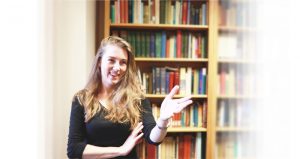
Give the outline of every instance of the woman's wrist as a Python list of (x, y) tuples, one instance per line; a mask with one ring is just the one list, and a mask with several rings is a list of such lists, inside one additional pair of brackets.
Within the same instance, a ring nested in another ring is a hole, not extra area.
[(125, 151), (123, 147), (123, 145), (119, 147), (116, 148), (118, 148), (117, 152), (118, 150), (118, 156), (125, 156), (126, 155)]
[(166, 130), (170, 125), (171, 121), (171, 118), (167, 119), (164, 119), (158, 118), (157, 123), (158, 128), (162, 130)]

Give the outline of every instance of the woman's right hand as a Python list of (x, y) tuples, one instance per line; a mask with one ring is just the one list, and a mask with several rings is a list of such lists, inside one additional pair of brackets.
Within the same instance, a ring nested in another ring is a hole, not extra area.
[(120, 148), (121, 154), (121, 156), (125, 156), (129, 154), (134, 147), (139, 141), (143, 135), (143, 133), (141, 132), (143, 128), (142, 122), (140, 122), (133, 130), (125, 142)]

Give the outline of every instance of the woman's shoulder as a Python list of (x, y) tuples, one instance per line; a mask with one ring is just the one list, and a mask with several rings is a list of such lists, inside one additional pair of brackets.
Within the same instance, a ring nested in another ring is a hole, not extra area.
[(150, 105), (150, 100), (146, 98), (142, 98), (144, 99), (141, 99), (141, 104), (144, 105)]
[(83, 104), (85, 101), (88, 95), (88, 90), (87, 89), (83, 89), (81, 90), (80, 90), (74, 94), (72, 101), (72, 102), (76, 102), (80, 104), (82, 106), (84, 106), (84, 104)]
[(141, 100), (141, 107), (143, 110), (147, 110), (151, 109), (151, 104), (149, 99), (145, 98)]

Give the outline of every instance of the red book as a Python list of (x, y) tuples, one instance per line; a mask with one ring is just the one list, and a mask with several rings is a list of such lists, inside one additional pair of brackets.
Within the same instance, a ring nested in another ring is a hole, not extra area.
[(184, 146), (185, 148), (183, 137), (181, 134), (180, 136), (176, 136), (179, 138), (178, 149), (178, 158), (181, 159), (185, 159), (184, 154)]
[(184, 148), (184, 157), (182, 158), (188, 158), (186, 159), (191, 158), (191, 144), (192, 136), (188, 134), (183, 136)]
[(170, 38), (167, 38), (166, 47), (166, 57), (169, 58), (170, 56)]
[(202, 52), (201, 51), (203, 46), (202, 45), (202, 38), (200, 33), (197, 40), (197, 46), (198, 44), (197, 49), (198, 49), (197, 56), (199, 58), (203, 57), (202, 56)]
[(178, 113), (175, 113), (173, 117), (172, 118), (172, 126), (174, 127), (178, 127)]
[(221, 95), (225, 95), (226, 93), (226, 71), (223, 69), (222, 68), (220, 75), (220, 93)]
[(116, 17), (115, 21), (116, 23), (120, 23), (120, 16), (119, 18), (120, 14), (120, 5), (119, 1), (115, 1), (115, 19)]
[(153, 159), (157, 158), (156, 153), (157, 155), (156, 150), (157, 152), (157, 147), (156, 146), (151, 144), (147, 144), (146, 149), (147, 149), (146, 152), (146, 159)]
[(203, 127), (206, 128), (207, 126), (207, 103), (205, 102), (203, 102)]
[[(175, 73), (173, 72), (169, 72), (169, 91), (171, 91), (174, 86), (175, 78)], [(169, 93), (169, 92), (168, 91), (168, 93)]]
[(125, 10), (124, 19), (124, 23), (128, 23), (128, 0), (125, 0), (124, 3), (124, 12)]
[(182, 8), (182, 24), (187, 24), (187, 12), (188, 8), (187, 10), (188, 4), (187, 6), (187, 1), (183, 1)]
[[(174, 81), (174, 85), (179, 85), (179, 79), (180, 81), (179, 77), (180, 79), (179, 75), (180, 77), (179, 72), (178, 70), (174, 72), (174, 77), (175, 75)], [(176, 93), (179, 94), (179, 91)]]
[(181, 57), (182, 43), (182, 32), (179, 30), (177, 30), (176, 42), (177, 46), (176, 51), (176, 56), (177, 58), (181, 58), (182, 56)]
[[(157, 20), (155, 18), (156, 14), (155, 11), (155, 7), (156, 3), (155, 5), (155, 0), (152, 0), (152, 4), (151, 13), (151, 19), (152, 23), (154, 23), (155, 24)], [(155, 19), (155, 20), (154, 21), (154, 19)]]
[(125, 4), (124, 0), (120, 0), (120, 23), (124, 23), (124, 17), (125, 19), (124, 11), (125, 13), (124, 8), (124, 4)]

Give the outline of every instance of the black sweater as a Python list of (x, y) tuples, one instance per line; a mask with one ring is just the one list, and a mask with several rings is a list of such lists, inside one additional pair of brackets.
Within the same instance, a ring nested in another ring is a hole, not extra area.
[[(71, 111), (69, 131), (68, 139), (67, 154), (69, 158), (81, 158), (84, 150), (87, 144), (103, 147), (109, 147), (107, 146), (117, 147), (121, 146), (125, 142), (127, 138), (131, 133), (129, 124), (114, 123), (103, 118), (105, 113), (106, 113), (106, 109), (102, 106), (101, 111), (92, 118), (89, 122), (85, 123), (84, 112), (84, 108), (79, 102), (77, 98), (72, 102), (72, 107)], [(157, 145), (161, 143), (155, 143), (150, 140), (150, 133), (156, 124), (156, 123), (152, 114), (152, 111), (149, 100), (142, 100), (143, 111), (142, 115), (143, 129), (144, 137), (148, 143)], [(133, 149), (127, 156), (119, 157), (116, 158), (125, 158), (136, 159), (137, 155), (134, 147)]]

